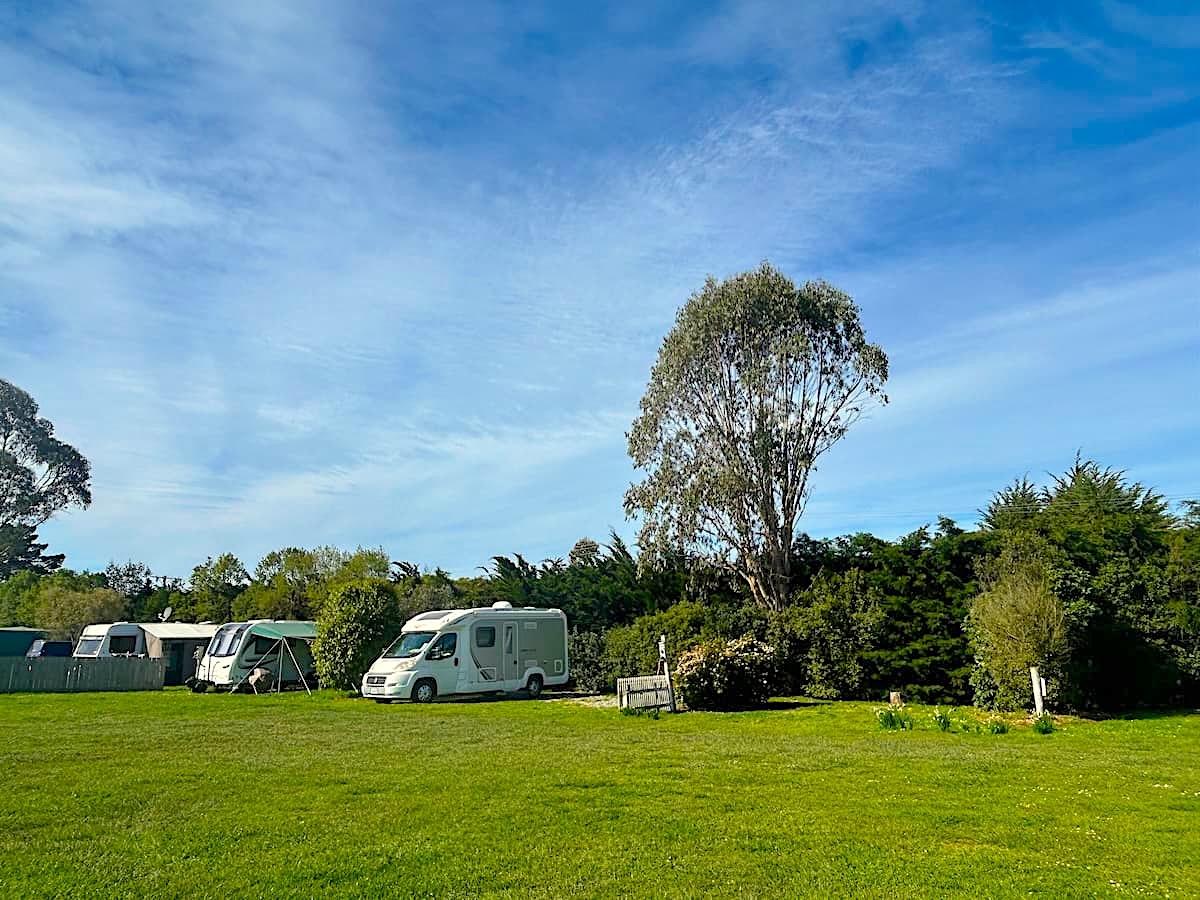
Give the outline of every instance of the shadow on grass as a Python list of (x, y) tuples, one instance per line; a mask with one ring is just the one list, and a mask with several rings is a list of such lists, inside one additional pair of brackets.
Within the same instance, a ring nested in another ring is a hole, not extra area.
[(767, 701), (763, 704), (740, 709), (718, 710), (700, 710), (729, 714), (764, 712), (780, 712), (806, 708), (828, 706), (833, 704), (837, 701), (800, 698), (776, 698)]
[[(497, 703), (514, 701), (531, 702), (531, 698), (523, 691), (507, 693), (465, 694), (448, 695), (444, 697), (439, 696), (434, 702), (439, 703), (470, 704), (478, 704)], [(557, 695), (547, 691), (542, 694), (540, 700), (558, 699)]]
[[(1144, 721), (1185, 717), (1193, 717), (1200, 714), (1200, 709), (1183, 707), (1175, 708), (1131, 710), (1107, 716), (1095, 715), (1096, 719), (1114, 719), (1134, 721)], [(1090, 718), (1093, 716), (1089, 715), (1083, 717)]]
[(770, 699), (765, 705), (757, 708), (767, 711), (782, 711), (829, 705), (835, 701), (824, 700), (789, 698)]

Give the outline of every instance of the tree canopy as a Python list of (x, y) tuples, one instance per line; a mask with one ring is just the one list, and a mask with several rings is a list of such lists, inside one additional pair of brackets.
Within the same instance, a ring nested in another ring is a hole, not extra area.
[(0, 379), (0, 526), (25, 526), (35, 529), (59, 510), (74, 505), (86, 508), (91, 503), (89, 463), (75, 448), (57, 439), (51, 421), (38, 416), (39, 406), (29, 394), (7, 381)]
[(810, 477), (820, 456), (841, 439), (872, 403), (886, 403), (887, 358), (882, 348), (867, 341), (857, 307), (848, 295), (822, 280), (798, 286), (767, 262), (757, 269), (719, 282), (712, 277), (679, 311), (674, 328), (665, 338), (627, 442), (634, 465), (647, 474), (625, 494), (626, 514), (642, 516), (640, 542), (644, 552), (694, 553), (732, 569), (744, 579), (755, 601), (771, 610), (784, 608), (792, 591), (791, 549), (810, 492)]
[(61, 566), (65, 558), (64, 554), (45, 554), (48, 544), (38, 541), (36, 530), (27, 525), (17, 524), (13, 525), (0, 525), (0, 580), (6, 579), (17, 572), (30, 571), (42, 574), (52, 572)]

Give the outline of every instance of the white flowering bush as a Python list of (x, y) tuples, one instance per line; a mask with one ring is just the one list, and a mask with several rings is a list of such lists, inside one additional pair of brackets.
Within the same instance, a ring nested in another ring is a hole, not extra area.
[(747, 635), (731, 641), (719, 640), (705, 642), (686, 651), (678, 661), (675, 672), (680, 696), (689, 709), (727, 711), (747, 709), (763, 705), (771, 694), (775, 678), (775, 654), (773, 648)]

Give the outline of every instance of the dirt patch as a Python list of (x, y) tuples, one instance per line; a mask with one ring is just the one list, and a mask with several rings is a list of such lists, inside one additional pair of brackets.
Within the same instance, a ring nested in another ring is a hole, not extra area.
[(603, 695), (580, 693), (557, 693), (552, 696), (546, 696), (546, 700), (569, 702), (591, 707), (604, 708), (617, 708), (617, 697), (613, 695)]

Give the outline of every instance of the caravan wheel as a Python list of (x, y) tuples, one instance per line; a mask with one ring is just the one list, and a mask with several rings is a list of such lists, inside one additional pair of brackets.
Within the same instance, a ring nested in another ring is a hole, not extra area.
[(431, 703), (435, 698), (437, 693), (436, 684), (432, 679), (423, 679), (414, 686), (412, 693), (412, 700), (417, 703)]
[(541, 675), (533, 675), (529, 680), (527, 686), (527, 691), (529, 699), (535, 699), (539, 698), (542, 692), (543, 682)]
[(192, 683), (191, 688), (192, 692), (200, 694), (204, 693), (208, 690), (209, 684), (207, 681), (197, 680)]

